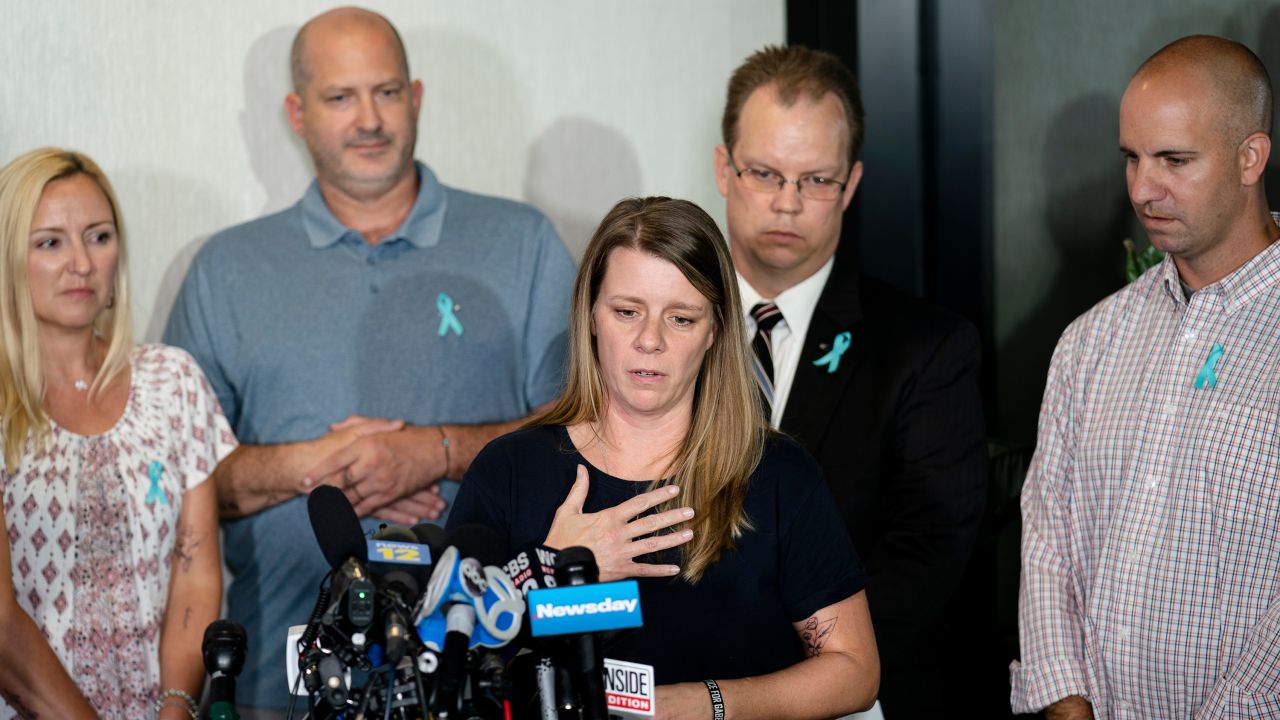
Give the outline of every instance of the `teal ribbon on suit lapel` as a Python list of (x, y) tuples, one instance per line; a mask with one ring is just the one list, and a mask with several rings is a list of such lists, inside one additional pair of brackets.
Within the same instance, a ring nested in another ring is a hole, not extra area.
[(848, 350), (851, 345), (851, 334), (848, 330), (835, 336), (831, 350), (813, 363), (816, 366), (826, 366), (828, 374), (833, 374), (837, 371), (841, 357)]

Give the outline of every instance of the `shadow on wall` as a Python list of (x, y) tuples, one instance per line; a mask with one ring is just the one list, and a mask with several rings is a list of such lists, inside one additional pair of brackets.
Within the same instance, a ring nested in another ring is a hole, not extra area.
[(1115, 98), (1093, 92), (1067, 103), (1052, 121), (1042, 153), (1042, 169), (1046, 191), (1044, 213), (1057, 268), (1043, 301), (1010, 335), (998, 352), (1002, 360), (1001, 375), (1000, 416), (1006, 420), (1002, 435), (1009, 439), (1022, 441), (1034, 439), (1039, 406), (1053, 349), (1064, 328), (1076, 317), (1123, 284), (1123, 239), (1128, 236), (1130, 212), (1123, 170), (1117, 148), (1119, 106)]
[(643, 185), (639, 162), (632, 144), (616, 129), (583, 117), (563, 117), (558, 119), (533, 142), (524, 185), (524, 198), (548, 216), (575, 260), (579, 260), (600, 220), (619, 200), (639, 194)]
[[(1264, 16), (1259, 29), (1259, 39), (1254, 48), (1271, 76), (1274, 98), (1280, 78), (1280, 5), (1271, 8)], [(1273, 118), (1273, 146), (1264, 177), (1269, 206), (1273, 210), (1280, 210), (1280, 149), (1274, 145), (1276, 136), (1274, 131), (1275, 123)]]
[(266, 198), (261, 214), (272, 213), (294, 204), (302, 195), (312, 178), (312, 166), (303, 141), (294, 134), (288, 124), (283, 107), (284, 98), (292, 89), (289, 65), (289, 53), (293, 38), (300, 26), (289, 25), (273, 29), (256, 40), (250, 47), (244, 66), (244, 105), (239, 117), (241, 133), (253, 172), (265, 192)]
[[(144, 273), (162, 272), (154, 298), (150, 305), (150, 316), (135, 327), (135, 336), (144, 343), (160, 341), (177, 293), (192, 258), (208, 236), (198, 237), (185, 244), (163, 270), (150, 266), (148, 258), (137, 255), (139, 232), (143, 227), (129, 218), (139, 217), (151, 207), (165, 207), (169, 209), (165, 214), (154, 213), (147, 219), (153, 221), (169, 218), (185, 218), (199, 214), (209, 217), (225, 216), (227, 210), (217, 201), (224, 196), (207, 179), (152, 170), (125, 169), (111, 173), (111, 180), (120, 197), (121, 211), (130, 234), (132, 254), (129, 259), (132, 286), (137, 289)], [(178, 233), (177, 228), (167, 227), (162, 223), (144, 228), (146, 233), (158, 237), (175, 237)], [(148, 307), (146, 302), (135, 294), (133, 300), (136, 314), (138, 307)]]
[[(291, 88), (288, 54), (297, 26), (282, 26), (266, 33), (251, 45), (244, 64), (244, 106), (240, 113), (240, 130), (252, 169), (267, 197), (260, 214), (275, 212), (295, 203), (310, 181), (312, 170), (303, 142), (292, 133), (284, 116), (283, 99)], [(146, 330), (146, 338), (156, 340), (161, 338), (179, 288), (194, 257), (211, 235), (206, 234), (191, 240), (175, 255), (164, 272)], [(209, 197), (192, 191), (187, 199)]]

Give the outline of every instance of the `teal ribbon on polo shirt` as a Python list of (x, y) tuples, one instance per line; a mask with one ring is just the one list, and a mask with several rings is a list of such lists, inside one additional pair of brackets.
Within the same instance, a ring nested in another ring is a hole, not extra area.
[(1215, 342), (1201, 369), (1195, 378), (1194, 385), (1195, 389), (1202, 389), (1206, 386), (1211, 389), (1216, 387), (1217, 378), (1215, 372), (1216, 366), (1224, 352), (1223, 348), (1220, 344)]
[(813, 363), (816, 366), (826, 366), (828, 374), (833, 374), (837, 371), (841, 357), (848, 350), (851, 345), (851, 334), (848, 330), (835, 336), (831, 350)]
[(455, 305), (453, 299), (446, 293), (442, 292), (438, 294), (437, 303), (437, 307), (441, 316), (441, 320), (438, 331), (438, 335), (442, 337), (446, 335), (451, 330), (459, 336), (463, 335), (463, 327), (459, 320), (456, 316), (454, 310)]
[(147, 495), (145, 499), (146, 504), (153, 505), (157, 502), (163, 505), (168, 505), (168, 499), (160, 486), (160, 482), (164, 469), (163, 465), (158, 461), (152, 461), (148, 468), (148, 473), (150, 480), (150, 487)]

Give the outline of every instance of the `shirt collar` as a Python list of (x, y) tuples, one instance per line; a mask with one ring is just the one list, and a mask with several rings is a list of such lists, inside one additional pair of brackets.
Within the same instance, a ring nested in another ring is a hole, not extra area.
[[(379, 241), (380, 245), (388, 241), (403, 239), (419, 248), (431, 247), (439, 242), (447, 201), (446, 193), (433, 172), (421, 162), (414, 161), (419, 183), (419, 190), (411, 211), (396, 230)], [(313, 180), (299, 204), (301, 209), (303, 226), (312, 248), (321, 249), (333, 246), (345, 237), (352, 237), (363, 243), (363, 239), (358, 232), (343, 225), (333, 214), (325, 202), (317, 181)]]
[[(804, 280), (778, 294), (772, 301), (777, 305), (790, 332), (801, 338), (805, 335), (819, 300), (833, 269), (835, 257), (832, 257), (816, 272)], [(738, 273), (737, 278), (744, 309), (750, 321), (750, 308), (765, 299)]]
[[(1262, 292), (1280, 282), (1280, 240), (1277, 240), (1225, 277), (1195, 292), (1221, 295), (1223, 308), (1227, 314), (1231, 314), (1248, 304)], [(1180, 285), (1178, 272), (1171, 256), (1166, 256), (1162, 263), (1163, 284), (1166, 291), (1177, 304), (1185, 304), (1187, 301)], [(1273, 221), (1280, 225), (1280, 213), (1272, 212)]]

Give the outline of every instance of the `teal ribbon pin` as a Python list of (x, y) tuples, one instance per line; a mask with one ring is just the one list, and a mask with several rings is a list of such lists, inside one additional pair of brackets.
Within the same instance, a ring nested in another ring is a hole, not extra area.
[(851, 332), (845, 331), (835, 336), (832, 348), (829, 352), (814, 362), (814, 366), (821, 366), (826, 365), (828, 374), (832, 374), (837, 371), (841, 357), (849, 348), (851, 344)]
[(153, 505), (157, 502), (163, 505), (168, 505), (168, 500), (160, 485), (160, 480), (164, 470), (163, 464), (158, 461), (152, 461), (149, 466), (148, 471), (150, 479), (150, 488), (145, 499), (146, 504)]
[(1216, 386), (1217, 378), (1215, 372), (1216, 366), (1224, 352), (1223, 348), (1220, 344), (1215, 342), (1208, 356), (1201, 369), (1195, 378), (1194, 385), (1195, 389), (1202, 389), (1206, 386), (1211, 389)]
[(441, 316), (441, 320), (438, 331), (438, 335), (442, 337), (446, 335), (451, 330), (459, 336), (463, 335), (463, 327), (459, 320), (454, 313), (455, 305), (452, 299), (447, 293), (442, 292), (438, 294), (437, 303), (437, 307)]

